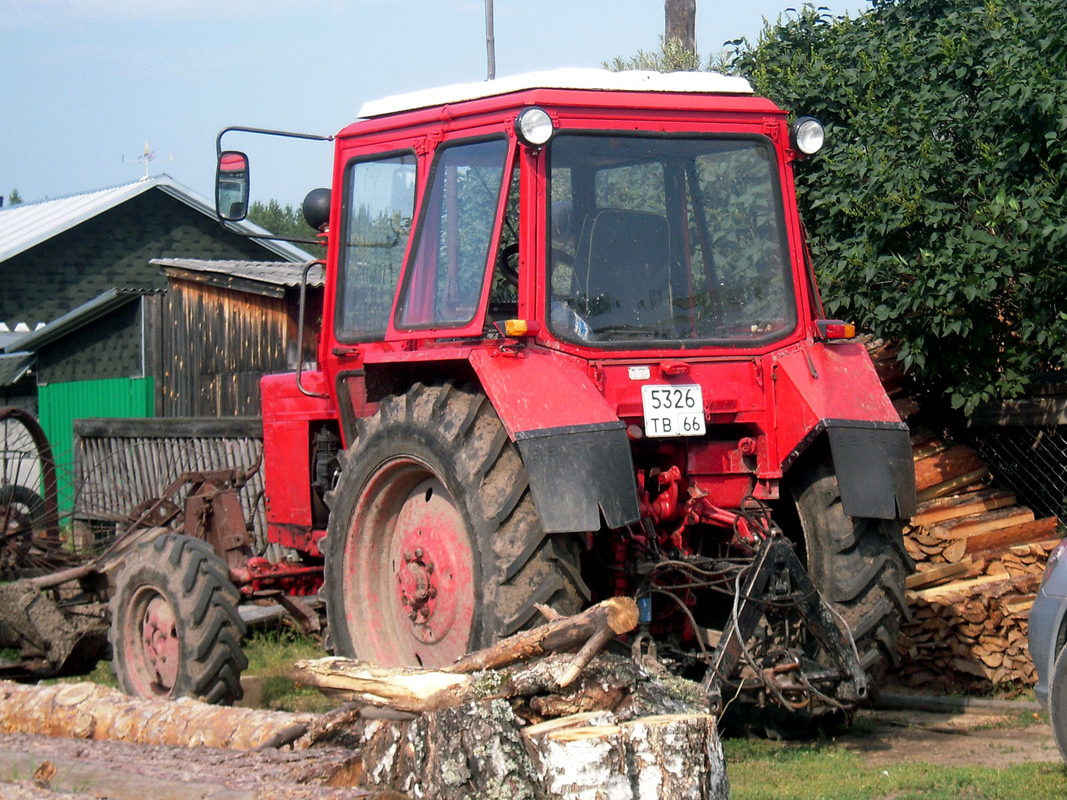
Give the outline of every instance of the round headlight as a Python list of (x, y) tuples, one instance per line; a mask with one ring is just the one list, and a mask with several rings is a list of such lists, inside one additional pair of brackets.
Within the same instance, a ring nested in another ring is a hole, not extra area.
[(532, 107), (524, 110), (518, 115), (515, 125), (517, 135), (524, 144), (535, 147), (540, 147), (547, 143), (553, 133), (553, 124), (547, 112), (537, 107)]
[(813, 155), (821, 150), (825, 141), (825, 130), (819, 121), (811, 117), (804, 117), (797, 120), (793, 126), (792, 132), (793, 144), (796, 149), (806, 155)]

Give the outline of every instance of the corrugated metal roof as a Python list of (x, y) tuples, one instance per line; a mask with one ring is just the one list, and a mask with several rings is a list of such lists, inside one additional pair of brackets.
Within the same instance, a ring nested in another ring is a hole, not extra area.
[(12, 386), (28, 373), (35, 363), (36, 357), (34, 353), (22, 352), (0, 355), (0, 387)]
[[(0, 261), (6, 260), (129, 200), (151, 189), (158, 189), (215, 220), (215, 211), (206, 199), (164, 174), (151, 178), (111, 188), (32, 203), (24, 203), (0, 209)], [(312, 256), (299, 248), (285, 242), (259, 239), (258, 243), (268, 250), (289, 261), (308, 261)], [(226, 225), (237, 232), (264, 234), (268, 232), (258, 226), (246, 222)]]
[[(289, 262), (214, 260), (179, 258), (154, 258), (149, 263), (165, 268), (167, 267), (201, 273), (208, 273), (251, 280), (275, 286), (296, 287), (300, 285), (304, 264)], [(324, 282), (324, 272), (320, 265), (312, 268), (308, 275), (308, 286), (321, 287)]]
[(25, 351), (36, 353), (40, 348), (89, 323), (117, 308), (137, 298), (147, 294), (161, 294), (161, 290), (147, 289), (126, 289), (112, 288), (48, 324), (11, 342), (4, 348), (5, 352)]

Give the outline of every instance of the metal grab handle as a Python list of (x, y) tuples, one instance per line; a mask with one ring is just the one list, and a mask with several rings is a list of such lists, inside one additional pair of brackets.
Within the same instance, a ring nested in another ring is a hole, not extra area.
[(303, 348), (304, 319), (305, 315), (306, 303), (307, 278), (311, 268), (317, 265), (322, 265), (325, 274), (325, 262), (319, 258), (306, 263), (303, 268), (300, 290), (298, 315), (297, 348), (297, 359), (296, 384), (300, 392), (309, 397), (322, 398), (329, 398), (328, 394), (315, 392), (305, 388), (302, 382)]

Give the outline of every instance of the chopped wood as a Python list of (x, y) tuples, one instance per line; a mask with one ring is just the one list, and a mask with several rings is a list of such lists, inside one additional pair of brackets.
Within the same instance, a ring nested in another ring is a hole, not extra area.
[(973, 448), (963, 445), (956, 445), (945, 451), (923, 459), (915, 463), (916, 486), (919, 491), (925, 490), (949, 480), (974, 471), (986, 466), (980, 456)]
[[(576, 615), (553, 620), (536, 628), (513, 635), (490, 647), (463, 657), (448, 669), (453, 672), (469, 672), (498, 668), (544, 655), (551, 652), (567, 652), (582, 649), (573, 666), (563, 677), (570, 683), (593, 656), (613, 638), (637, 628), (638, 612), (636, 602), (629, 597), (615, 597), (601, 602)], [(590, 639), (594, 641), (594, 647), (584, 648)]]
[(383, 668), (340, 657), (327, 657), (321, 659), (298, 661), (292, 671), (302, 683), (316, 687), (325, 692), (357, 700), (365, 704), (388, 707), (400, 711), (420, 713), (453, 706), (471, 699), (476, 691), (475, 682), (470, 676), (451, 672), (402, 668)]
[(927, 526), (936, 523), (1016, 505), (1017, 500), (1015, 494), (1009, 491), (999, 490), (987, 490), (975, 493), (934, 499), (920, 505), (919, 511), (911, 520), (911, 524), (917, 526)]
[(918, 491), (916, 499), (920, 502), (936, 498), (947, 496), (976, 484), (989, 476), (989, 470), (986, 465), (971, 472), (950, 479), (925, 489)]
[(1015, 544), (1046, 540), (1050, 538), (1058, 530), (1058, 520), (1055, 516), (1044, 519), (1012, 526), (997, 530), (972, 536), (967, 538), (967, 553), (975, 553)]
[(913, 574), (906, 579), (905, 583), (906, 589), (916, 589), (932, 585), (967, 572), (970, 568), (972, 563), (970, 559), (966, 559), (957, 563), (948, 564)]
[(1034, 512), (1028, 508), (1016, 506), (1011, 508), (1003, 508), (976, 515), (948, 521), (934, 526), (931, 531), (943, 539), (965, 539), (976, 535), (1034, 521)]

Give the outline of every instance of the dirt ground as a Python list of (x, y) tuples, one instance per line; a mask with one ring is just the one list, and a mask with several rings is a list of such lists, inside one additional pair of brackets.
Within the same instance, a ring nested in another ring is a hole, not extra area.
[(861, 755), (871, 766), (882, 766), (908, 762), (923, 762), (942, 765), (999, 767), (1022, 762), (1060, 762), (1061, 758), (1049, 724), (1038, 720), (1026, 711), (1007, 714), (989, 713), (941, 713), (878, 710), (861, 712), (861, 722), (856, 731), (836, 738), (838, 746)]
[[(200, 798), (207, 800), (264, 800), (272, 797), (323, 800), (370, 797), (384, 800), (391, 795), (367, 794), (345, 787), (345, 753), (333, 751), (242, 753), (215, 750), (141, 746), (122, 743), (58, 739), (20, 734), (0, 734), (0, 797), (11, 800), (85, 800), (92, 798), (115, 800), (162, 800)], [(906, 762), (998, 767), (1021, 762), (1060, 762), (1060, 757), (1048, 723), (1029, 719), (1034, 715), (1027, 711), (959, 714), (880, 710), (862, 712), (858, 726), (850, 733), (838, 736), (832, 744), (859, 754), (872, 766), (886, 766)], [(46, 760), (57, 767), (50, 788), (36, 786), (29, 778)], [(313, 773), (319, 776), (336, 768), (335, 788), (308, 785), (307, 778)]]

